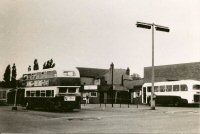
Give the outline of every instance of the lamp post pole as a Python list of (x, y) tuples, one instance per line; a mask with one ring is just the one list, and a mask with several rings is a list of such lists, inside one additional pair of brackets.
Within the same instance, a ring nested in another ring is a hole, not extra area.
[(151, 103), (150, 101), (151, 105), (151, 110), (155, 110), (155, 97), (154, 88), (155, 76), (154, 72), (155, 74), (154, 67), (154, 28), (158, 31), (169, 32), (170, 30), (168, 27), (162, 26), (152, 23), (137, 22), (136, 25), (136, 26), (141, 28), (150, 29), (152, 28), (152, 76), (151, 74), (152, 78), (152, 82), (151, 95)]
[(111, 72), (112, 70), (111, 74), (112, 72), (111, 81), (112, 88), (111, 86), (112, 90), (111, 88), (112, 91), (111, 92), (111, 97), (112, 101), (111, 99), (112, 103), (111, 101), (112, 105), (113, 108), (113, 97), (114, 99), (113, 94), (114, 90), (113, 92), (114, 89), (113, 84), (113, 75), (114, 65), (115, 64), (111, 63)]
[(154, 80), (155, 82), (154, 77), (155, 79), (154, 74), (154, 22), (152, 25), (152, 82), (151, 97), (151, 109), (154, 110), (155, 110), (155, 106), (154, 91)]

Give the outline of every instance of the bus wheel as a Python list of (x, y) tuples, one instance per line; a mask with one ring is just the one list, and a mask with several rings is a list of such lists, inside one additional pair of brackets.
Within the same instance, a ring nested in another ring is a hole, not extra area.
[(151, 105), (151, 100), (150, 96), (147, 100), (147, 103), (150, 107)]
[(180, 104), (178, 100), (177, 100), (175, 101), (174, 102), (174, 106), (176, 107), (180, 106)]
[(149, 106), (151, 106), (151, 100), (149, 100), (148, 103)]

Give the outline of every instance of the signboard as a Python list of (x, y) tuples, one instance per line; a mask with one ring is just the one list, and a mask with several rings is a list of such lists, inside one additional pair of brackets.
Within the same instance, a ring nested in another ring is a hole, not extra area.
[(31, 80), (33, 81), (27, 81), (27, 82), (26, 86), (29, 87), (36, 87), (45, 86), (49, 86), (49, 80), (33, 80), (35, 81)]
[(84, 86), (84, 90), (97, 90), (97, 85), (86, 85), (88, 86)]

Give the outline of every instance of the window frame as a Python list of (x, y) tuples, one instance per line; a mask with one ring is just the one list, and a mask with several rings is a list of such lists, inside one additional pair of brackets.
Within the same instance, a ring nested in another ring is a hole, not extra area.
[[(181, 84), (180, 87), (180, 91), (188, 91), (188, 86), (185, 84)], [(186, 87), (184, 89), (186, 90), (182, 90), (183, 85), (184, 86)]]
[[(90, 97), (98, 97), (98, 96), (97, 92), (90, 92)], [(95, 93), (95, 95), (92, 94)]]
[[(173, 85), (166, 85), (165, 91), (168, 92), (172, 92), (173, 90)], [(169, 88), (168, 87), (172, 88), (169, 90), (168, 91)]]
[[(177, 92), (180, 91), (180, 85), (174, 85), (173, 86), (173, 92)], [(174, 90), (174, 87), (177, 86), (178, 86), (178, 90)]]

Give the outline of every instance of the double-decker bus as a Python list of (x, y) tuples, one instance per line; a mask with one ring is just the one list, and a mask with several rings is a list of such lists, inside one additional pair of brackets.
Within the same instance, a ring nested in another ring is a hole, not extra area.
[[(156, 97), (155, 98), (156, 104), (174, 105), (176, 106), (180, 105), (193, 104), (200, 104), (200, 81), (194, 80), (182, 80), (178, 81), (173, 81), (159, 82), (155, 82), (154, 85), (154, 92)], [(152, 83), (144, 83), (142, 89), (142, 103), (145, 104), (149, 104), (150, 106), (150, 103)]]
[(28, 109), (40, 108), (44, 108), (50, 110), (67, 110), (80, 109), (81, 107), (81, 98), (79, 90), (80, 86), (80, 75), (78, 69), (74, 68), (70, 69), (57, 69), (51, 68), (53, 69), (47, 69), (39, 71), (35, 71), (29, 72), (23, 75), (22, 82), (22, 88), (23, 86), (25, 90), (24, 97), (25, 103)]

